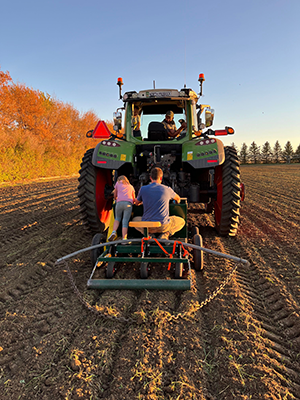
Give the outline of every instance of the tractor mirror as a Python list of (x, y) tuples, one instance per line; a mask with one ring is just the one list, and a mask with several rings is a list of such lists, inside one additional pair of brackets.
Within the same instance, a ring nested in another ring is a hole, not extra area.
[(118, 132), (118, 131), (122, 129), (122, 113), (118, 111), (113, 114), (114, 125), (113, 129)]
[(205, 125), (206, 127), (210, 127), (213, 123), (214, 115), (214, 110), (209, 108), (208, 107), (205, 111)]

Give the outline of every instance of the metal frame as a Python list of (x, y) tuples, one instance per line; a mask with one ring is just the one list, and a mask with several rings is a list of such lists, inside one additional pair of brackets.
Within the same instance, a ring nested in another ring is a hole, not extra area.
[[(91, 275), (87, 283), (87, 287), (93, 289), (118, 289), (116, 290), (125, 289), (132, 289), (136, 290), (141, 289), (147, 289), (151, 290), (155, 289), (160, 290), (190, 290), (192, 286), (192, 282), (190, 278), (191, 272), (189, 260), (186, 258), (175, 258), (170, 259), (166, 258), (148, 257), (105, 257), (108, 253), (110, 249), (106, 249), (99, 257), (95, 264)], [(161, 280), (143, 279), (92, 279), (99, 261), (114, 262), (159, 262), (167, 264), (171, 259), (172, 261), (170, 262), (177, 262), (188, 263), (189, 269), (188, 279), (165, 279)], [(58, 263), (78, 255), (78, 254), (95, 249), (113, 245), (121, 249), (127, 248), (127, 251), (135, 251), (135, 253), (140, 253), (140, 246), (133, 245), (133, 243), (141, 243), (142, 239), (130, 239), (125, 241), (121, 240), (113, 242), (108, 242), (93, 246), (88, 247), (63, 257), (57, 260)], [(231, 260), (235, 262), (244, 264), (249, 267), (249, 263), (247, 260), (230, 255), (222, 253), (196, 245), (182, 242), (183, 247), (188, 248), (197, 249), (210, 254)], [(160, 239), (158, 241), (166, 245), (164, 248), (170, 250), (173, 246), (167, 247), (175, 243), (175, 241)], [(151, 244), (156, 242), (151, 238), (147, 243)], [(153, 252), (158, 245), (152, 246)]]

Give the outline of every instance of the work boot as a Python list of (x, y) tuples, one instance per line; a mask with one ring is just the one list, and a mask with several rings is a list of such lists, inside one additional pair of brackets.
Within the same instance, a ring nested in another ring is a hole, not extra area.
[(169, 232), (163, 232), (165, 233), (161, 233), (158, 237), (158, 239), (164, 239), (168, 240), (170, 235)]
[(108, 239), (109, 243), (111, 241), (113, 241), (117, 238), (117, 234), (116, 231), (112, 231), (112, 232)]

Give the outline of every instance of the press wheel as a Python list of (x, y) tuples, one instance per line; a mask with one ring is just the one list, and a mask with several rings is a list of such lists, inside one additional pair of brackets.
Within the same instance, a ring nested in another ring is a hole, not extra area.
[(175, 279), (179, 279), (182, 278), (183, 268), (183, 263), (175, 263)]
[[(199, 271), (203, 269), (203, 251), (198, 249), (193, 249), (194, 268), (195, 270)], [(198, 246), (203, 247), (203, 241), (201, 235), (197, 234), (196, 233), (193, 237), (193, 244)]]
[(195, 234), (199, 234), (199, 228), (195, 226), (192, 226), (191, 233), (192, 238)]
[(113, 278), (113, 277), (115, 273), (115, 263), (113, 262), (109, 262), (111, 263), (108, 263), (106, 270), (106, 277), (110, 279)]
[(142, 279), (147, 279), (148, 277), (148, 263), (144, 262), (142, 262), (140, 268), (140, 275)]
[[(98, 258), (102, 252), (102, 248), (96, 248), (91, 250), (91, 258), (92, 266), (94, 266)], [(97, 245), (101, 243), (104, 237), (104, 235), (100, 233), (96, 233), (93, 238), (92, 241), (91, 246)]]

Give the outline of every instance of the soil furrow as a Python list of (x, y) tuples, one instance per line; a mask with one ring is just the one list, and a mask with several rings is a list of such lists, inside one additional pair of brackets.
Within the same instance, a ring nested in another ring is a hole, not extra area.
[[(88, 290), (86, 284), (92, 269), (89, 253), (79, 254), (69, 264), (75, 282), (85, 301), (98, 310), (99, 314), (90, 311), (74, 293), (65, 266), (55, 264), (56, 259), (90, 245), (92, 237), (84, 230), (78, 215), (77, 178), (33, 183), (0, 189), (1, 208), (0, 221), (1, 260), (0, 297), (0, 398), (5, 400), (18, 399), (144, 399), (197, 399), (214, 400), (259, 398), (264, 399), (300, 399), (300, 369), (298, 359), (300, 347), (300, 279), (297, 224), (300, 213), (298, 186), (300, 175), (300, 166), (242, 166), (242, 179), (246, 186), (246, 200), (242, 207), (241, 224), (237, 238), (219, 238), (214, 229), (213, 215), (204, 213), (204, 208), (196, 205), (190, 206), (188, 212), (188, 227), (198, 226), (206, 247), (250, 260), (250, 268), (239, 266), (229, 283), (206, 305), (199, 310), (199, 304), (211, 296), (227, 277), (233, 267), (233, 262), (206, 254), (204, 271), (200, 272), (192, 271), (193, 289), (187, 292), (149, 291), (110, 291)], [(116, 278), (139, 278), (139, 265), (119, 264)], [(167, 271), (167, 266), (152, 265), (151, 277), (174, 277), (173, 269)], [(96, 277), (105, 277), (104, 265), (96, 271)], [(102, 318), (101, 313), (112, 318)]]

